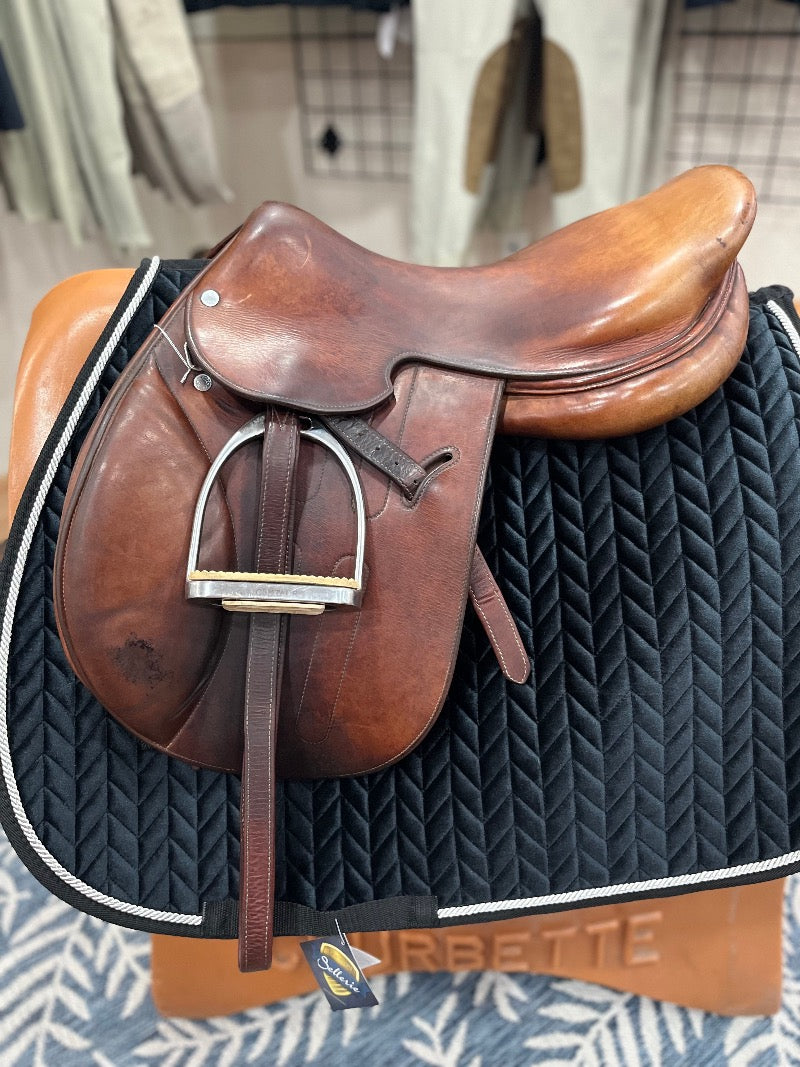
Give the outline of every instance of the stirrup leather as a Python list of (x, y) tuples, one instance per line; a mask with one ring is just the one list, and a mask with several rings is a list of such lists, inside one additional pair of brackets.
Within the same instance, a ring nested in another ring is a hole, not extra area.
[(227, 611), (319, 615), (328, 607), (342, 606), (359, 607), (362, 599), (366, 526), (366, 511), (363, 491), (354, 465), (345, 449), (328, 430), (312, 421), (300, 430), (300, 436), (318, 443), (333, 453), (346, 474), (352, 490), (356, 510), (357, 530), (354, 572), (353, 578), (251, 572), (198, 570), (198, 559), (205, 512), (211, 490), (224, 463), (243, 444), (264, 434), (266, 420), (263, 414), (251, 420), (232, 435), (213, 461), (198, 496), (193, 520), (186, 577), (186, 598), (216, 601)]

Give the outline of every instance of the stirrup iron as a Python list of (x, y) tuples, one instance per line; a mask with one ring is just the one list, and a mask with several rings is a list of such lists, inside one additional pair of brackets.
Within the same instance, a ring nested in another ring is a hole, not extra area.
[(262, 413), (234, 433), (213, 461), (199, 493), (193, 519), (186, 578), (187, 599), (213, 600), (229, 611), (316, 615), (334, 606), (359, 607), (362, 599), (366, 524), (366, 512), (363, 491), (353, 462), (341, 443), (325, 428), (313, 422), (300, 430), (300, 436), (316, 442), (333, 453), (347, 476), (355, 502), (357, 529), (354, 574), (352, 578), (287, 574), (269, 574), (235, 571), (211, 571), (198, 569), (199, 550), (205, 511), (212, 487), (224, 463), (243, 444), (265, 433), (266, 418)]

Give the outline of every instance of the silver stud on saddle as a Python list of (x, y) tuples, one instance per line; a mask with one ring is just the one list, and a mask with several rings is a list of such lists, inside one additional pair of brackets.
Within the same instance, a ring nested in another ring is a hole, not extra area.
[(354, 465), (345, 449), (328, 430), (314, 423), (300, 430), (300, 436), (318, 443), (333, 453), (345, 472), (352, 490), (356, 509), (357, 533), (353, 578), (288, 574), (273, 574), (233, 571), (206, 571), (198, 569), (199, 550), (205, 511), (212, 487), (223, 465), (237, 449), (247, 442), (265, 434), (265, 415), (259, 415), (234, 433), (213, 461), (199, 493), (193, 520), (187, 569), (186, 594), (188, 599), (213, 600), (229, 611), (316, 615), (321, 613), (328, 607), (341, 606), (360, 607), (363, 590), (364, 555), (366, 534), (366, 511), (362, 488)]

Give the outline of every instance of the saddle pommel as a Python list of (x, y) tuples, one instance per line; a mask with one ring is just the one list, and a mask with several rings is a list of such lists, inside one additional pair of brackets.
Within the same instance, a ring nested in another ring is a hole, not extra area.
[(756, 207), (752, 183), (731, 167), (709, 166), (694, 169), (638, 200), (580, 221), (497, 263), (477, 268), (442, 269), (403, 264), (367, 251), (299, 209), (275, 203), (261, 205), (205, 271), (186, 305), (186, 327), (193, 358), (217, 380), (243, 397), (325, 414), (369, 410), (390, 396), (398, 366), (410, 360), (505, 379), (503, 427), (508, 432), (577, 437), (607, 436), (644, 428), (680, 414), (706, 397), (726, 378), (741, 353), (747, 322), (746, 290), (735, 258), (752, 226)]

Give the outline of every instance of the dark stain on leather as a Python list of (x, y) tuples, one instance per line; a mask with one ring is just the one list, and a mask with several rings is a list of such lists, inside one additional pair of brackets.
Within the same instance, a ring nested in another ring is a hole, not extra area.
[(164, 669), (161, 656), (150, 641), (131, 634), (122, 647), (113, 650), (110, 656), (120, 672), (131, 684), (152, 689), (170, 679), (172, 672)]

